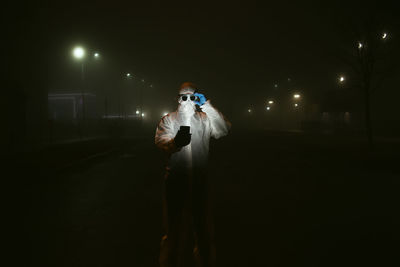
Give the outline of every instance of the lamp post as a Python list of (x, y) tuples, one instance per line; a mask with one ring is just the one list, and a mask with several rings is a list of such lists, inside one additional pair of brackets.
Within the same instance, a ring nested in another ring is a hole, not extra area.
[(80, 134), (80, 138), (81, 136), (82, 138), (83, 132), (82, 128), (86, 118), (85, 113), (85, 100), (84, 96), (85, 86), (84, 63), (85, 53), (86, 55), (85, 49), (79, 46), (78, 46), (73, 49), (72, 53), (74, 58), (79, 61), (81, 62), (81, 99), (82, 105), (81, 118), (81, 122), (79, 130)]
[(144, 115), (143, 108), (143, 91), (145, 84), (145, 80), (143, 79), (141, 79), (142, 86), (141, 84), (140, 89), (140, 111), (141, 115), (142, 127), (143, 125), (143, 119)]

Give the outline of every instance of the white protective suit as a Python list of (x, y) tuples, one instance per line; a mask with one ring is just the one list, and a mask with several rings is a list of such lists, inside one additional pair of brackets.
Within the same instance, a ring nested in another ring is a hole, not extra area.
[[(157, 128), (155, 138), (155, 144), (161, 149), (171, 155), (167, 166), (167, 170), (189, 170), (195, 168), (203, 168), (207, 163), (210, 137), (217, 139), (227, 134), (230, 128), (230, 124), (218, 110), (214, 108), (209, 100), (201, 106), (202, 112), (196, 111), (194, 103), (190, 101), (182, 102), (179, 105), (178, 110), (163, 117)], [(174, 145), (174, 138), (181, 126), (190, 126), (191, 140), (190, 144), (179, 149)]]
[[(207, 165), (210, 137), (217, 139), (228, 134), (230, 124), (219, 111), (214, 108), (208, 100), (201, 107), (202, 111), (196, 110), (195, 103), (189, 100), (185, 101), (180, 100), (177, 111), (170, 113), (162, 118), (156, 130), (155, 145), (168, 154), (168, 159), (164, 187), (163, 199), (164, 223), (164, 234), (162, 238), (160, 252), (160, 266), (173, 266), (177, 267), (186, 266), (186, 256), (191, 250), (196, 252), (196, 258), (200, 266), (215, 266), (215, 250), (212, 217), (208, 207), (207, 170)], [(181, 126), (190, 126), (191, 142), (187, 145), (179, 148), (175, 144), (174, 139)], [(180, 94), (194, 94), (194, 89), (186, 88), (180, 90)], [(195, 236), (195, 250), (190, 245), (189, 238)]]

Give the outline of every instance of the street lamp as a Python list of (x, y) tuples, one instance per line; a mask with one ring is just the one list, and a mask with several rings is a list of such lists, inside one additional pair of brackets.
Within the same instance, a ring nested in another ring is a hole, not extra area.
[(345, 77), (344, 76), (340, 76), (339, 78), (339, 82), (342, 83), (345, 81)]
[(253, 111), (250, 109), (248, 109), (248, 113), (251, 113)]
[(298, 104), (296, 103), (293, 105), (296, 107), (298, 107)]
[(294, 94), (293, 96), (295, 99), (299, 99), (300, 98), (300, 94)]
[(275, 102), (271, 100), (267, 102), (269, 103), (267, 104), (273, 104)]
[(388, 34), (384, 32), (382, 35), (382, 39), (386, 39), (388, 36)]
[(266, 108), (269, 112), (270, 108), (268, 105)]
[(74, 48), (72, 54), (73, 52), (73, 56), (77, 59), (82, 59), (85, 55), (85, 51), (82, 47), (78, 46)]
[[(81, 91), (82, 111), (82, 118), (81, 116), (82, 123), (79, 124), (84, 124), (85, 122), (85, 107), (84, 88), (85, 84), (84, 67), (84, 60), (83, 60), (85, 56), (85, 49), (80, 46), (76, 46), (72, 51), (73, 57), (78, 60), (81, 61), (81, 83), (82, 83), (81, 87)], [(82, 137), (83, 133), (83, 131), (82, 126), (79, 126), (80, 137)]]
[(96, 51), (93, 55), (95, 59), (99, 59), (100, 58), (100, 54), (97, 52)]
[(358, 49), (362, 50), (361, 49), (363, 48), (363, 44), (360, 42), (358, 42)]

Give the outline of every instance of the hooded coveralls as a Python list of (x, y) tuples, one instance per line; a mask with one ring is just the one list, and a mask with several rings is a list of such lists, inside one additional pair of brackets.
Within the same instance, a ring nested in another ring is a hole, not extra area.
[[(168, 155), (168, 163), (166, 168), (164, 198), (164, 228), (165, 234), (162, 238), (160, 256), (160, 266), (186, 266), (188, 250), (194, 251), (196, 258), (202, 266), (212, 266), (215, 259), (215, 252), (213, 238), (213, 229), (208, 209), (207, 180), (206, 171), (210, 137), (217, 139), (228, 134), (230, 124), (219, 111), (214, 108), (209, 101), (201, 106), (202, 112), (196, 111), (193, 104), (185, 103), (179, 105), (178, 110), (167, 115), (162, 118), (157, 128), (155, 138), (155, 144)], [(175, 147), (174, 138), (181, 126), (190, 126), (191, 140), (189, 145), (179, 148)], [(194, 238), (194, 250), (190, 239)]]

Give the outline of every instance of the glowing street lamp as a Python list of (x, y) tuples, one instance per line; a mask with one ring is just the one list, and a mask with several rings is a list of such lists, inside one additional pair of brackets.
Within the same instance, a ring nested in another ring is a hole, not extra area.
[(386, 39), (388, 36), (388, 34), (387, 33), (383, 33), (382, 35), (382, 39)]
[(126, 76), (127, 78), (131, 78), (133, 76), (129, 73), (127, 73)]
[(299, 99), (301, 97), (300, 94), (295, 94), (292, 96), (296, 99)]
[(271, 100), (267, 102), (269, 103), (267, 104), (273, 104), (275, 102)]
[(269, 111), (271, 108), (268, 106), (265, 108)]
[(145, 117), (145, 113), (142, 113), (141, 116), (144, 117)]
[(362, 49), (364, 45), (360, 42), (358, 42), (358, 49), (362, 50), (360, 49)]
[(250, 109), (248, 109), (248, 113), (251, 113), (253, 111)]
[(72, 53), (73, 55), (76, 59), (80, 59), (84, 58), (85, 54), (85, 50), (82, 47), (78, 46), (74, 48)]
[(339, 78), (339, 82), (342, 83), (345, 81), (345, 77), (344, 76), (340, 76)]
[(293, 105), (296, 107), (298, 107), (298, 104), (296, 103)]
[(139, 115), (140, 113), (140, 111), (138, 110), (136, 110), (136, 115)]
[[(75, 46), (77, 47), (73, 48), (72, 53), (73, 57), (81, 62), (81, 79), (82, 83), (81, 88), (81, 92), (82, 110), (82, 114), (81, 118), (83, 126), (85, 124), (86, 116), (85, 97), (85, 85), (84, 60), (83, 60), (85, 56), (85, 49), (80, 46)], [(81, 139), (84, 134), (84, 129), (83, 129), (81, 124), (79, 126), (80, 137)]]

